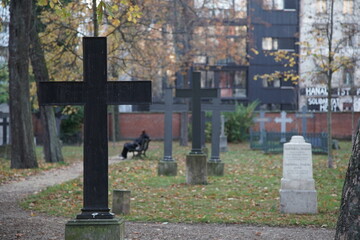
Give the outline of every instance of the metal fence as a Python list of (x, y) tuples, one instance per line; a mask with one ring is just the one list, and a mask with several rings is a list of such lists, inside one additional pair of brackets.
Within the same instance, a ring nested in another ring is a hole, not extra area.
[[(256, 150), (262, 150), (266, 153), (281, 153), (283, 150), (283, 144), (290, 141), (291, 137), (295, 135), (302, 135), (296, 132), (279, 133), (281, 132), (255, 132), (250, 129), (250, 148)], [(304, 136), (306, 142), (312, 144), (312, 153), (325, 154), (328, 152), (327, 141), (327, 133), (309, 133)]]

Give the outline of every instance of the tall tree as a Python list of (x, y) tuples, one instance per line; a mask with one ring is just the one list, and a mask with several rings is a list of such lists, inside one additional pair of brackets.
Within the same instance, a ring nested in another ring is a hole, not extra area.
[(27, 0), (19, 0), (15, 1), (10, 1), (10, 24), (9, 47), (9, 77), (10, 111), (11, 133), (12, 138), (11, 147), (11, 168), (34, 168), (38, 166), (36, 158), (32, 120), (30, 105), (29, 86), (29, 25), (31, 20), (32, 6), (32, 2)]
[(352, 150), (352, 154), (350, 158), (343, 188), (342, 192), (342, 196), (340, 208), (340, 213), (338, 219), (336, 230), (335, 240), (345, 240), (360, 239), (360, 206), (359, 202), (360, 198), (360, 138), (360, 132), (358, 131), (356, 135)]
[[(63, 161), (63, 156), (61, 150), (61, 144), (57, 132), (56, 121), (54, 112), (53, 107), (49, 106), (41, 106), (39, 107), (43, 129), (43, 149), (46, 162), (59, 162)], [(37, 9), (36, 2), (38, 1), (32, 0), (32, 8), (33, 10), (30, 33), (30, 38), (31, 42), (30, 47), (30, 58), (34, 75), (37, 83), (41, 81), (49, 81), (49, 76), (45, 60), (44, 52), (42, 48), (40, 40), (38, 35), (39, 31), (39, 25), (37, 15)]]
[(332, 112), (335, 111), (333, 101), (333, 87), (341, 87), (343, 83), (343, 76), (342, 72), (347, 69), (352, 68), (356, 65), (359, 60), (357, 49), (352, 43), (353, 39), (359, 32), (355, 26), (358, 22), (357, 16), (354, 14), (356, 5), (349, 5), (351, 1), (339, 1), (331, 0), (329, 1), (321, 1), (317, 2), (317, 11), (319, 16), (315, 18), (304, 11), (303, 20), (304, 29), (311, 29), (310, 34), (302, 33), (300, 45), (301, 47), (301, 55), (302, 61), (307, 61), (307, 65), (301, 66), (303, 76), (311, 80), (312, 84), (316, 84), (325, 85), (327, 89), (327, 122), (328, 144), (328, 160), (327, 164), (330, 169), (334, 167), (332, 144)]

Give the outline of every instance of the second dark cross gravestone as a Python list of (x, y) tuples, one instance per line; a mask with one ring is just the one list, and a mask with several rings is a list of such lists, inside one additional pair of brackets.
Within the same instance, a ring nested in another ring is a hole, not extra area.
[(163, 159), (159, 162), (158, 169), (158, 175), (173, 176), (177, 176), (177, 165), (175, 160), (172, 156), (172, 143), (173, 139), (172, 134), (172, 118), (173, 112), (187, 112), (188, 108), (187, 104), (173, 104), (173, 92), (172, 88), (166, 88), (165, 93), (164, 100), (165, 104), (154, 104), (150, 105), (150, 111), (165, 111), (164, 122), (164, 155)]
[(201, 76), (201, 72), (192, 72), (192, 89), (176, 89), (176, 97), (187, 98), (191, 98), (192, 124), (192, 147), (191, 152), (187, 155), (186, 162), (186, 180), (188, 184), (207, 184), (207, 164), (206, 155), (203, 153), (201, 143), (201, 98), (213, 98), (217, 97), (217, 89), (202, 89), (200, 80)]
[(8, 133), (9, 121), (8, 123), (9, 114), (7, 113), (0, 112), (0, 119), (2, 119), (2, 123), (1, 121), (0, 126), (2, 126), (2, 143), (1, 141), (0, 145), (4, 145), (8, 144)]
[[(77, 220), (67, 223), (65, 234), (65, 239), (83, 239), (84, 235), (73, 235), (78, 233), (80, 228), (82, 232), (89, 231), (91, 235), (105, 234), (97, 228), (104, 222), (98, 220), (86, 229), (82, 228), (83, 224), (82, 219), (93, 220), (113, 219), (114, 215), (108, 207), (108, 148), (107, 125), (107, 105), (112, 104), (138, 104), (151, 102), (151, 82), (145, 81), (107, 82), (107, 45), (106, 38), (102, 37), (85, 37), (83, 40), (83, 47), (84, 57), (83, 61), (84, 75), (84, 82), (41, 82), (39, 85), (39, 101), (41, 105), (84, 105), (84, 179), (83, 206), (81, 214), (77, 215)], [(108, 234), (113, 234), (109, 229), (115, 224), (110, 222), (106, 227)], [(115, 231), (120, 236), (121, 227), (117, 227)]]
[(283, 143), (287, 142), (286, 141), (286, 135), (285, 137), (286, 131), (286, 124), (289, 123), (290, 123), (294, 120), (291, 118), (287, 118), (286, 115), (287, 115), (285, 111), (282, 111), (281, 114), (280, 118), (275, 118), (275, 122), (281, 124), (281, 138), (280, 142)]
[(176, 89), (176, 97), (183, 98), (191, 98), (192, 125), (192, 148), (190, 154), (203, 154), (201, 143), (201, 98), (213, 98), (217, 97), (217, 89), (201, 89), (201, 84), (200, 80), (201, 74), (200, 72), (193, 72), (192, 77), (192, 89)]
[(208, 175), (213, 176), (220, 176), (224, 175), (224, 165), (220, 158), (220, 144), (221, 122), (221, 112), (230, 111), (235, 111), (235, 105), (225, 104), (221, 104), (220, 91), (221, 90), (217, 89), (219, 97), (212, 99), (212, 104), (202, 104), (202, 110), (212, 111), (212, 135), (211, 156), (207, 164), (208, 170)]
[(307, 118), (313, 118), (314, 116), (314, 114), (313, 113), (309, 113), (306, 105), (305, 104), (302, 108), (302, 112), (300, 113), (296, 113), (296, 117), (298, 118), (302, 118), (302, 134), (304, 138), (306, 138), (307, 130)]

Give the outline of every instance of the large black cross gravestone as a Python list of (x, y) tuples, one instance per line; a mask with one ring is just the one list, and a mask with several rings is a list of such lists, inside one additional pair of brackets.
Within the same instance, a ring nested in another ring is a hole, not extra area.
[(84, 194), (83, 206), (81, 214), (77, 215), (77, 219), (113, 219), (114, 215), (108, 207), (108, 148), (107, 125), (107, 105), (111, 104), (115, 105), (126, 104), (138, 104), (151, 102), (151, 81), (134, 81), (112, 82), (107, 82), (107, 58), (106, 37), (84, 37), (83, 42), (84, 60), (83, 58), (84, 77), (83, 82), (41, 82), (39, 85), (39, 101), (41, 105), (84, 105)]
[(192, 149), (190, 154), (203, 154), (201, 143), (201, 99), (204, 98), (217, 98), (217, 89), (202, 89), (200, 80), (201, 76), (201, 72), (192, 72), (192, 89), (176, 89), (176, 97), (185, 98), (191, 98), (192, 125)]

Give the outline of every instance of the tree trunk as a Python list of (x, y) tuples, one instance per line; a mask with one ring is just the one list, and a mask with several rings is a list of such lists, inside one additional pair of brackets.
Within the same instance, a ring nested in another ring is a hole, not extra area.
[(63, 157), (61, 149), (61, 143), (58, 136), (55, 116), (53, 108), (49, 106), (41, 106), (40, 108), (41, 118), (44, 130), (43, 141), (43, 149), (46, 163), (47, 162), (64, 162)]
[(25, 0), (18, 0), (14, 1), (10, 1), (10, 24), (9, 47), (9, 85), (10, 105), (11, 141), (11, 168), (35, 168), (38, 166), (36, 158), (31, 110), (30, 104), (29, 87), (29, 25), (31, 18), (31, 1)]
[[(61, 144), (58, 137), (55, 117), (53, 107), (49, 106), (40, 106), (40, 112), (43, 129), (43, 149), (46, 162), (63, 162), (63, 156), (61, 150)], [(45, 60), (44, 52), (41, 46), (41, 43), (38, 35), (36, 17), (36, 2), (32, 0), (33, 4), (33, 14), (31, 24), (32, 28), (30, 34), (31, 43), (30, 48), (30, 58), (33, 70), (34, 75), (37, 83), (41, 81), (49, 81), (49, 76)], [(39, 95), (39, 91), (37, 94)]]
[(359, 205), (360, 197), (360, 135), (358, 130), (356, 136), (354, 143), (352, 151), (352, 155), (350, 159), (347, 171), (343, 188), (340, 208), (340, 212), (337, 223), (335, 239), (338, 240), (345, 240), (360, 239), (360, 203)]
[(327, 113), (327, 130), (328, 136), (327, 138), (328, 142), (327, 147), (328, 145), (328, 159), (327, 164), (328, 162), (328, 168), (333, 168), (334, 166), (333, 167), (332, 141), (332, 116), (331, 99), (332, 99), (331, 92), (331, 80), (329, 80), (328, 89), (328, 93), (327, 100), (328, 104)]
[[(191, 75), (190, 69), (192, 61), (192, 56), (190, 53), (192, 49), (190, 42), (191, 43), (194, 26), (195, 21), (193, 12), (190, 11), (191, 7), (191, 1), (187, 0), (173, 0), (173, 18), (172, 22), (174, 30), (174, 34), (173, 38), (176, 57), (177, 61), (182, 61), (181, 64), (180, 71), (182, 75), (180, 80), (184, 88), (188, 88), (189, 79), (190, 73)], [(180, 144), (182, 146), (188, 146), (188, 125), (189, 124), (188, 113), (181, 113), (181, 121)], [(189, 102), (185, 99), (185, 103)], [(183, 74), (185, 72), (188, 74)]]
[(328, 168), (334, 168), (333, 164), (332, 137), (332, 105), (331, 107), (332, 101), (331, 103), (332, 97), (332, 85), (333, 71), (334, 71), (331, 66), (332, 66), (334, 58), (333, 57), (333, 43), (334, 19), (334, 0), (331, 0), (330, 5), (330, 19), (328, 35), (328, 66), (327, 75), (328, 79), (327, 84), (328, 91), (327, 100), (328, 105), (327, 108), (327, 121), (328, 143)]

